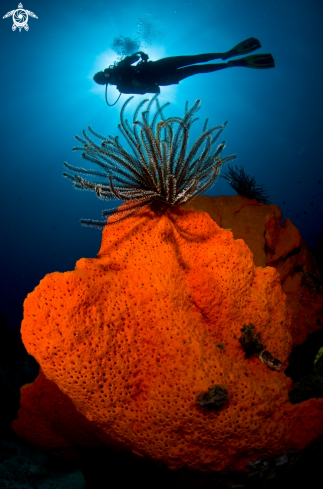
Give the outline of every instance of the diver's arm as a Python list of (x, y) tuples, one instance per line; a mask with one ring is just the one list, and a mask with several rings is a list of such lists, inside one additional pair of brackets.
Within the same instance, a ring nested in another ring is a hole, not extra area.
[(141, 51), (139, 51), (135, 53), (126, 57), (118, 63), (118, 66), (129, 66), (138, 61), (140, 58), (141, 56), (142, 61), (146, 62), (149, 58), (149, 56), (145, 53)]
[(148, 61), (149, 57), (147, 54), (142, 51), (139, 51), (133, 54), (139, 54), (143, 62), (144, 60), (144, 62)]
[(135, 53), (126, 57), (118, 63), (118, 67), (119, 66), (123, 67), (132, 65), (134, 63), (140, 59), (140, 55), (137, 54), (139, 53)]

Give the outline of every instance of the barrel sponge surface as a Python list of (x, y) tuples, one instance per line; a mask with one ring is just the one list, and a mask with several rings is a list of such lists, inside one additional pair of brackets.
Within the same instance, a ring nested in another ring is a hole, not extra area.
[(62, 393), (55, 383), (47, 379), (41, 370), (38, 376), (34, 382), (29, 384), (24, 385), (21, 389), (21, 407), (18, 412), (18, 418), (12, 422), (12, 426), (16, 433), (38, 448), (55, 456), (69, 460), (74, 460), (80, 457), (82, 448), (95, 448), (104, 445), (95, 434), (92, 423), (87, 420), (75, 407), (69, 397)]
[(239, 195), (211, 197), (203, 194), (184, 206), (185, 210), (197, 210), (207, 212), (220, 227), (231, 230), (235, 239), (243, 239), (253, 253), (253, 259), (256, 266), (269, 266), (275, 268), (279, 273), (282, 287), (292, 311), (292, 333), (293, 347), (304, 343), (308, 335), (320, 329), (323, 323), (323, 294), (317, 292), (316, 288), (311, 285), (311, 281), (304, 280), (304, 272), (306, 277), (320, 276), (316, 262), (300, 232), (289, 219), (282, 220), (283, 212), (275, 205), (269, 205), (260, 203), (253, 199), (249, 199)]
[[(101, 434), (102, 440), (168, 465), (172, 469), (183, 467), (204, 471), (246, 470), (247, 463), (264, 455), (277, 456), (290, 447), (299, 451), (323, 433), (323, 399), (312, 399), (292, 406), (287, 398), (293, 382), (283, 374), (291, 348), (291, 311), (281, 287), (279, 275), (274, 268), (255, 267), (250, 249), (241, 239), (234, 240), (231, 232), (220, 228), (205, 212), (177, 210), (171, 214), (158, 215), (145, 208), (134, 216), (104, 229), (100, 251), (96, 259), (79, 259), (73, 272), (48, 274), (25, 300), (22, 338), (27, 350), (40, 364), (45, 376), (72, 400), (77, 410), (85, 416)], [(242, 326), (251, 322), (262, 335), (262, 341), (269, 352), (284, 364), (280, 372), (270, 370), (254, 356), (246, 359), (239, 340)], [(196, 397), (210, 389), (214, 384), (227, 387), (230, 399), (221, 409), (212, 411), (196, 403)]]

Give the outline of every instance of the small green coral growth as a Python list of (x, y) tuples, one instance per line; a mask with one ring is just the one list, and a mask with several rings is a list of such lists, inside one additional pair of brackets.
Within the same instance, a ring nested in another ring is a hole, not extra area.
[(294, 404), (302, 402), (311, 398), (319, 398), (323, 397), (323, 355), (320, 353), (323, 348), (322, 346), (319, 351), (315, 359), (314, 367), (312, 373), (303, 377), (298, 381), (294, 383), (292, 391), (289, 394), (290, 402)]
[(238, 339), (245, 353), (245, 357), (248, 358), (252, 355), (259, 353), (265, 348), (261, 340), (261, 332), (256, 332), (256, 328), (251, 323), (243, 326), (241, 330), (242, 336)]
[(306, 271), (303, 270), (302, 273), (301, 282), (301, 286), (306, 286), (310, 291), (314, 289), (317, 294), (322, 294), (323, 292), (323, 286), (322, 281), (318, 278), (316, 274)]
[(294, 266), (291, 272), (291, 277), (292, 277), (297, 273), (301, 273), (301, 286), (306, 286), (310, 292), (314, 290), (317, 294), (323, 294), (323, 283), (318, 276), (314, 273), (309, 272), (305, 269), (303, 265), (297, 265), (299, 266)]
[(200, 394), (196, 397), (195, 402), (203, 407), (213, 410), (217, 410), (223, 407), (230, 398), (228, 394), (228, 389), (223, 385), (214, 385), (207, 391)]
[(319, 372), (323, 374), (323, 347), (322, 347), (319, 349), (314, 361), (314, 369), (318, 370)]

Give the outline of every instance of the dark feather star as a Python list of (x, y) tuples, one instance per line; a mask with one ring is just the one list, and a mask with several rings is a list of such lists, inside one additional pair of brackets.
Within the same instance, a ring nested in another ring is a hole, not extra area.
[[(145, 206), (150, 205), (155, 212), (162, 213), (173, 206), (188, 203), (201, 194), (215, 182), (223, 163), (237, 156), (219, 157), (225, 146), (225, 140), (212, 152), (212, 146), (221, 134), (227, 123), (207, 129), (208, 119), (204, 123), (202, 132), (189, 150), (188, 143), (191, 126), (198, 118), (192, 118), (200, 107), (200, 99), (196, 101), (189, 110), (187, 101), (183, 117), (164, 117), (163, 111), (169, 102), (161, 106), (156, 95), (151, 99), (141, 101), (134, 112), (132, 129), (124, 116), (125, 108), (133, 97), (128, 98), (121, 109), (119, 129), (131, 148), (131, 153), (120, 144), (118, 136), (103, 137), (88, 126), (89, 132), (102, 141), (100, 145), (93, 141), (83, 129), (84, 139), (76, 135), (75, 138), (85, 146), (72, 148), (83, 151), (82, 157), (99, 166), (102, 171), (79, 168), (64, 162), (64, 166), (73, 173), (63, 173), (63, 175), (73, 181), (74, 188), (95, 191), (99, 198), (108, 200), (113, 198), (127, 201), (121, 208), (114, 208), (103, 211), (101, 216), (105, 217), (118, 213), (121, 218), (111, 223), (86, 219), (79, 221), (84, 225), (102, 228), (106, 225), (125, 219)], [(142, 122), (137, 119), (139, 111), (149, 101), (147, 109), (142, 111)], [(155, 101), (157, 108), (150, 123), (150, 111)], [(96, 181), (83, 178), (84, 175), (101, 179)], [(157, 123), (158, 118), (162, 119)]]

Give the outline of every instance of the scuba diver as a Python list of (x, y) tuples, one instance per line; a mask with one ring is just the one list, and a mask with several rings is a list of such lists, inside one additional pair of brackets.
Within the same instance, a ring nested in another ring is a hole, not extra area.
[[(169, 57), (154, 61), (148, 61), (148, 55), (141, 51), (135, 53), (126, 57), (115, 65), (111, 65), (103, 71), (96, 73), (93, 78), (96, 83), (102, 85), (106, 85), (106, 90), (105, 95), (107, 104), (110, 105), (107, 101), (107, 85), (115, 85), (120, 93), (119, 97), (113, 105), (119, 100), (121, 94), (132, 94), (160, 93), (160, 86), (165, 86), (175, 84), (188, 77), (196, 74), (212, 72), (237, 66), (261, 69), (275, 67), (274, 60), (271, 54), (264, 54), (252, 55), (223, 63), (194, 65), (197, 63), (206, 62), (217, 59), (223, 60), (252, 52), (260, 48), (262, 44), (255, 38), (251, 37), (246, 40), (241, 42), (230, 50), (224, 53), (210, 53), (195, 55), (189, 55)], [(138, 61), (137, 65), (131, 66)]]

